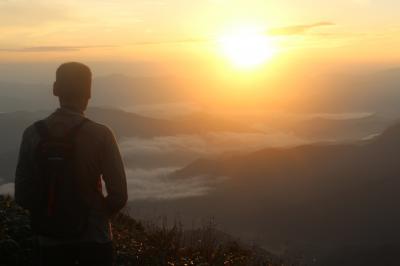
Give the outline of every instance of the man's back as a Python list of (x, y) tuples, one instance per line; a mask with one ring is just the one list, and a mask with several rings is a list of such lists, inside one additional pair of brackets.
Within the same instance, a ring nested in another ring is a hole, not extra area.
[[(76, 151), (74, 152), (75, 170), (84, 202), (88, 207), (87, 228), (81, 236), (74, 239), (60, 239), (49, 237), (39, 236), (40, 245), (56, 245), (70, 243), (111, 243), (112, 235), (109, 221), (110, 217), (121, 209), (127, 201), (127, 188), (124, 168), (120, 153), (112, 131), (105, 126), (89, 120), (78, 130), (74, 143)], [(34, 191), (33, 176), (35, 166), (35, 152), (40, 140), (40, 134), (33, 124), (25, 130), (20, 149), (20, 155), (16, 172), (15, 189), (15, 200), (22, 206), (29, 209), (37, 196)], [(85, 117), (80, 113), (64, 108), (60, 108), (44, 120), (51, 135), (56, 136), (62, 136), (72, 128), (80, 124)], [(105, 184), (107, 192), (102, 192), (102, 178)]]
[[(127, 203), (127, 188), (125, 172), (118, 146), (111, 130), (105, 126), (89, 120), (81, 124), (86, 118), (82, 114), (87, 107), (91, 96), (92, 73), (89, 67), (79, 62), (69, 62), (60, 65), (56, 71), (56, 79), (53, 85), (53, 95), (57, 97), (61, 107), (41, 123), (29, 127), (25, 130), (22, 140), (16, 172), (15, 185), (15, 199), (18, 204), (31, 211), (34, 217), (40, 217), (53, 226), (52, 233), (44, 237), (46, 229), (34, 229), (38, 235), (40, 252), (37, 253), (42, 265), (105, 265), (113, 265), (112, 237), (109, 219)], [(80, 232), (79, 236), (66, 238), (54, 233), (60, 225), (68, 226), (61, 217), (74, 217), (75, 206), (80, 207), (84, 206), (86, 217), (79, 215), (79, 221), (87, 221), (86, 230), (73, 230), (73, 232)], [(54, 156), (53, 152), (47, 152), (50, 148), (42, 149), (47, 136), (63, 136), (75, 128), (79, 129), (68, 142), (49, 142), (47, 147), (53, 147), (59, 156)], [(72, 205), (68, 199), (71, 191), (76, 191), (78, 196), (72, 198), (77, 199)], [(56, 201), (63, 207), (56, 213), (62, 216), (55, 215), (53, 211), (56, 207)], [(101, 179), (105, 182), (107, 196), (103, 196)], [(63, 152), (63, 147), (73, 147), (73, 152)], [(47, 215), (46, 208), (38, 198), (47, 200)], [(67, 177), (72, 177), (74, 182), (64, 182), (72, 180)], [(71, 156), (62, 156), (67, 153)], [(59, 186), (60, 183), (67, 186)]]

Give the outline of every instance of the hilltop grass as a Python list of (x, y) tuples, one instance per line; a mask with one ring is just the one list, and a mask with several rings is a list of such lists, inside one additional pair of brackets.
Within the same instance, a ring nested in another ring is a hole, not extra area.
[[(230, 237), (221, 238), (221, 234), (212, 223), (207, 224), (201, 228), (185, 232), (179, 223), (169, 227), (164, 223), (158, 226), (153, 223), (146, 224), (139, 222), (127, 215), (120, 213), (112, 220), (116, 258), (116, 266), (128, 266), (132, 265), (153, 266), (187, 266), (191, 265), (206, 266), (258, 266), (265, 265), (269, 266), (284, 265), (283, 261), (273, 255), (258, 248), (246, 246)], [(21, 208), (9, 197), (0, 196), (0, 266), (22, 265), (27, 266), (33, 265), (35, 244), (35, 238), (29, 226), (29, 213)]]

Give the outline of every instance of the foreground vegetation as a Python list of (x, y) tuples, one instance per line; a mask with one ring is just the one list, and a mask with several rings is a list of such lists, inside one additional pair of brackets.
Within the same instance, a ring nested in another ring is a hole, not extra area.
[[(141, 223), (124, 214), (119, 214), (113, 221), (114, 242), (116, 250), (116, 266), (140, 265), (151, 266), (166, 265), (170, 266), (201, 265), (229, 266), (238, 265), (252, 266), (265, 265), (272, 266), (285, 264), (279, 258), (259, 248), (246, 246), (229, 236), (219, 231), (210, 223), (196, 230), (184, 231), (178, 222), (169, 227), (164, 222), (160, 225)], [(33, 235), (29, 225), (29, 217), (27, 212), (15, 204), (11, 197), (0, 196), (0, 266), (11, 265), (22, 265), (26, 266), (33, 265), (35, 243)]]

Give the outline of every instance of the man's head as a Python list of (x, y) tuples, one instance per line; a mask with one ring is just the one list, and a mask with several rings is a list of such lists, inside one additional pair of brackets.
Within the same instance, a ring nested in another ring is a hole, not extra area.
[(92, 75), (91, 71), (89, 67), (81, 63), (75, 62), (69, 62), (63, 64), (59, 66), (56, 72), (56, 79), (53, 86), (53, 94), (59, 97), (61, 107), (62, 106), (67, 107), (75, 109), (79, 111), (84, 111), (87, 107), (88, 102), (91, 96), (91, 83)]

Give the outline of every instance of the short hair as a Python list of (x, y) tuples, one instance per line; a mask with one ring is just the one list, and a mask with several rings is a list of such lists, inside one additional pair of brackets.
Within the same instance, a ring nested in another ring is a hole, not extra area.
[(77, 62), (68, 62), (60, 65), (56, 72), (56, 82), (58, 90), (59, 97), (77, 96), (81, 96), (90, 98), (91, 94), (91, 84), (92, 74), (90, 68), (84, 64)]

